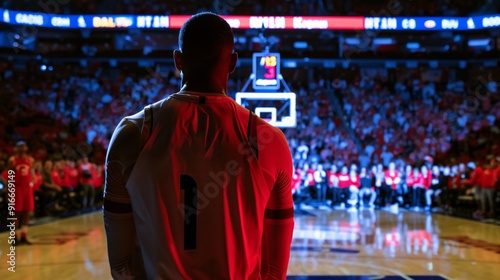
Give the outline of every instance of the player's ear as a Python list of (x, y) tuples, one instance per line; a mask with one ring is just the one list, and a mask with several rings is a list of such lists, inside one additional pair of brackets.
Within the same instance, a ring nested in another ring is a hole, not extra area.
[(236, 67), (238, 59), (238, 54), (237, 52), (233, 52), (231, 56), (231, 58), (229, 66), (229, 74), (232, 74), (236, 69)]
[(177, 70), (181, 71), (183, 70), (182, 59), (182, 54), (180, 50), (174, 50), (173, 53), (174, 64)]

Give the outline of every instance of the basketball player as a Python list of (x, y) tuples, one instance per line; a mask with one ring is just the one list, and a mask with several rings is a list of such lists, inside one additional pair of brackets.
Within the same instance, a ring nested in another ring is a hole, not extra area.
[(235, 70), (238, 55), (233, 52), (233, 33), (226, 21), (213, 13), (199, 13), (186, 20), (179, 33), (179, 50), (174, 51), (175, 66), (182, 73), (182, 88), (179, 92), (146, 108), (137, 114), (123, 119), (114, 132), (108, 149), (104, 201), (104, 216), (108, 246), (108, 253), (113, 279), (285, 279), (288, 266), (294, 221), (291, 182), (293, 168), (291, 154), (284, 134), (226, 96), (228, 75)]
[(36, 176), (33, 168), (34, 160), (32, 157), (27, 154), (28, 150), (27, 144), (23, 141), (16, 142), (15, 155), (8, 160), (9, 169), (15, 170), (15, 211), (17, 220), (16, 223), (16, 237), (19, 241), (18, 245), (25, 244), (30, 245), (31, 243), (27, 238), (28, 227), (29, 225), (30, 212), (34, 211), (34, 194), (33, 187), (36, 182)]

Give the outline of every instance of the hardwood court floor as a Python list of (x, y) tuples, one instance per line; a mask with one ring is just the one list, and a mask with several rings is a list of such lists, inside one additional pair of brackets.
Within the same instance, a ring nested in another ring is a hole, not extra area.
[[(346, 210), (309, 211), (303, 215), (296, 215), (296, 225), (288, 275), (302, 275), (307, 277), (288, 277), (292, 279), (345, 279), (337, 276), (358, 275), (349, 279), (403, 279), (500, 279), (500, 227), (467, 220), (437, 215), (410, 212), (360, 211), (350, 212)], [(72, 280), (110, 279), (106, 252), (105, 235), (100, 212), (69, 218), (30, 228), (29, 236), (34, 243), (30, 246), (16, 246), (16, 265), (14, 273), (7, 270), (9, 266), (7, 262), (9, 247), (7, 241), (8, 233), (0, 233), (0, 279), (41, 280)]]

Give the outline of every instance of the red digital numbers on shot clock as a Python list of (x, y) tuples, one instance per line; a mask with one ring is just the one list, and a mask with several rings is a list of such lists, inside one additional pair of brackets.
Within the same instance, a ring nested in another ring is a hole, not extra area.
[(267, 72), (264, 73), (264, 78), (269, 79), (275, 79), (276, 77), (276, 60), (277, 62), (276, 56), (266, 56), (261, 58), (261, 65), (263, 65), (266, 70), (267, 68)]

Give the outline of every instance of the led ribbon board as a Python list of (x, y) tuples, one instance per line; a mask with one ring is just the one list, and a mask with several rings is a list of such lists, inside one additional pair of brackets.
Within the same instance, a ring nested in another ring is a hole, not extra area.
[[(233, 29), (260, 29), (260, 28), (279, 30), (385, 30), (406, 31), (419, 30), (423, 31), (442, 30), (475, 30), (500, 28), (500, 14), (485, 15), (465, 17), (395, 17), (331, 16), (250, 16), (228, 15), (222, 16)], [(128, 29), (141, 28), (139, 29), (179, 29), (190, 16), (186, 15), (148, 15), (76, 14), (53, 14), (11, 10), (0, 8), (0, 23), (15, 25), (54, 28), (87, 29), (85, 28)], [(48, 7), (49, 1), (41, 7)]]
[(268, 122), (272, 125), (278, 127), (296, 127), (296, 94), (289, 92), (284, 93), (282, 92), (265, 93), (249, 92), (238, 92), (236, 95), (236, 102), (244, 107), (253, 111), (260, 117)]

